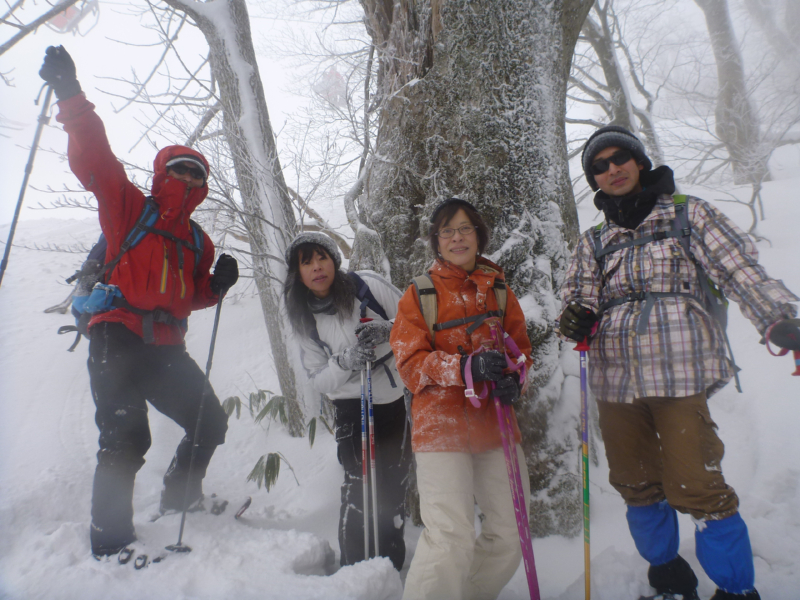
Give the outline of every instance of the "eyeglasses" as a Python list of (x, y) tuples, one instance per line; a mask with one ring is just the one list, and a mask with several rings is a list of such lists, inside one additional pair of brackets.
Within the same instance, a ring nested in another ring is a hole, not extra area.
[(187, 173), (195, 179), (201, 180), (205, 180), (205, 172), (199, 168), (191, 166), (187, 163), (181, 162), (170, 165), (168, 168), (178, 175), (183, 175)]
[(630, 150), (622, 149), (607, 158), (597, 160), (589, 167), (593, 175), (599, 175), (605, 173), (609, 168), (611, 163), (617, 166), (621, 166), (633, 158)]
[(475, 227), (472, 225), (464, 225), (456, 229), (452, 228), (446, 228), (439, 231), (436, 235), (440, 238), (447, 239), (453, 237), (457, 230), (460, 235), (465, 236), (469, 235), (475, 231)]

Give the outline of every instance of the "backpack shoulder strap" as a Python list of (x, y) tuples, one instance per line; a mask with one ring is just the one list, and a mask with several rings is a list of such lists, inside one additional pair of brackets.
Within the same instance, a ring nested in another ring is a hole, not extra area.
[(412, 281), (416, 291), (418, 300), (425, 322), (428, 327), (432, 340), (434, 340), (435, 334), (434, 329), (438, 316), (438, 301), (435, 288), (432, 279), (429, 274), (424, 274), (413, 278)]
[(198, 276), (198, 269), (204, 250), (204, 236), (202, 228), (194, 220), (190, 220), (190, 225), (192, 230), (194, 245), (190, 248), (195, 254), (194, 276)]
[(356, 296), (360, 303), (360, 316), (362, 319), (366, 317), (366, 309), (368, 308), (385, 320), (389, 320), (388, 315), (372, 293), (367, 283), (354, 271), (347, 272), (347, 274), (356, 286)]
[(134, 226), (130, 231), (123, 242), (117, 255), (110, 261), (105, 266), (100, 275), (101, 280), (106, 281), (115, 267), (126, 252), (137, 245), (149, 231), (159, 216), (159, 209), (157, 204), (152, 196), (148, 196), (146, 200), (141, 213)]
[(506, 312), (507, 300), (507, 288), (506, 284), (504, 280), (496, 279), (493, 288), (497, 302), (498, 308), (504, 316)]
[(673, 222), (672, 229), (675, 237), (680, 243), (690, 260), (696, 263), (694, 256), (690, 249), (691, 229), (691, 225), (688, 213), (688, 196), (683, 194), (672, 195), (676, 217)]

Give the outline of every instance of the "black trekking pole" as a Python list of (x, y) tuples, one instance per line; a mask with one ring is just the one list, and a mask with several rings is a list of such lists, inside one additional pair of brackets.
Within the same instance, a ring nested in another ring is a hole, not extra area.
[[(0, 286), (2, 283), (3, 276), (7, 266), (14, 235), (24, 196), (31, 173), (35, 156), (44, 126), (49, 122), (49, 118), (46, 114), (48, 110), (53, 91), (51, 86), (45, 84), (47, 88), (41, 112), (38, 118), (38, 124), (29, 156), (25, 169), (25, 173), (9, 234), (0, 268)], [(38, 105), (39, 97), (35, 99), (35, 105)]]
[(220, 293), (219, 299), (216, 310), (215, 317), (205, 375), (205, 379), (197, 419), (187, 480), (178, 540), (176, 544), (166, 546), (167, 550), (181, 553), (190, 552), (192, 549), (182, 543), (182, 537), (184, 530), (189, 498), (192, 471), (197, 451), (205, 399), (210, 383), (209, 377), (211, 368), (223, 299), (227, 290)]

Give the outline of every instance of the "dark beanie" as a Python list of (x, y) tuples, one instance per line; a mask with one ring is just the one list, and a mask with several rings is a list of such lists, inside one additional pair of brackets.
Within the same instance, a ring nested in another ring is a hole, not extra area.
[(599, 188), (590, 169), (592, 163), (597, 154), (607, 147), (614, 146), (629, 150), (638, 164), (643, 165), (643, 171), (648, 171), (652, 169), (652, 164), (647, 155), (643, 143), (632, 133), (622, 126), (609, 125), (599, 129), (586, 141), (581, 159), (582, 166), (587, 180), (592, 190), (596, 192)]

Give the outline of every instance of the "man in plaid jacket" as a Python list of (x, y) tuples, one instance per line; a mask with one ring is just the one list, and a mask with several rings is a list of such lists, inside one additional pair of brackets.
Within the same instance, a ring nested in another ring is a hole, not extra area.
[[(588, 182), (596, 192), (595, 205), (605, 213), (605, 223), (584, 233), (578, 242), (561, 291), (564, 304), (559, 328), (563, 336), (580, 341), (591, 334), (590, 384), (598, 402), (600, 423), (610, 469), (610, 481), (626, 502), (629, 527), (640, 554), (649, 562), (648, 581), (660, 594), (682, 594), (684, 599), (696, 599), (697, 577), (679, 553), (677, 511), (690, 514), (697, 524), (696, 552), (701, 565), (718, 588), (712, 600), (760, 599), (755, 589), (753, 560), (747, 529), (738, 511), (738, 497), (722, 476), (721, 464), (724, 448), (708, 410), (707, 399), (734, 376), (734, 366), (726, 356), (723, 328), (710, 312), (694, 259), (763, 335), (774, 323), (795, 317), (798, 298), (778, 280), (771, 279), (758, 263), (758, 252), (748, 235), (709, 203), (690, 196), (680, 205), (672, 198), (675, 191), (672, 171), (666, 165), (653, 170), (641, 141), (623, 127), (606, 126), (591, 135), (583, 151), (582, 163)], [(675, 227), (676, 210), (686, 210), (690, 231), (684, 230), (692, 256), (688, 255)], [(596, 257), (597, 246), (609, 252)]]

